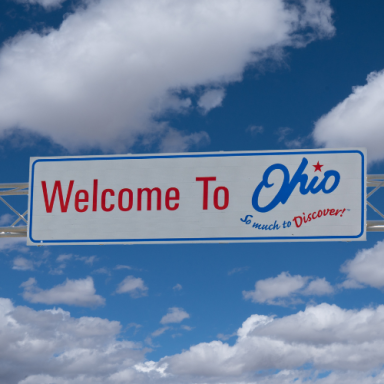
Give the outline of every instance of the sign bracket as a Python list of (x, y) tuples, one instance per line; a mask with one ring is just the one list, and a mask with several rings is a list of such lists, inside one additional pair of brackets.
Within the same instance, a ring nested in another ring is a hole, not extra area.
[(367, 176), (367, 188), (375, 188), (367, 194), (367, 198), (366, 202), (369, 207), (373, 210), (380, 216), (382, 217), (382, 220), (377, 220), (375, 221), (371, 220), (367, 220), (367, 232), (384, 232), (384, 214), (371, 203), (367, 200), (375, 193), (381, 188), (384, 188), (384, 174), (372, 174)]

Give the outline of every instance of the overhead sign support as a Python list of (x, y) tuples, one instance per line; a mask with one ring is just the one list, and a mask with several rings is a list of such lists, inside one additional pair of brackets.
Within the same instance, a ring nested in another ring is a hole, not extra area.
[[(0, 184), (0, 201), (16, 214), (15, 221), (8, 227), (0, 227), (0, 237), (28, 237), (28, 243), (36, 245), (69, 244), (217, 242), (365, 240), (365, 232), (384, 232), (384, 215), (367, 199), (384, 186), (384, 175), (365, 175), (365, 161), (363, 151), (344, 150), (331, 150), (263, 152), (231, 152), (165, 155), (76, 157), (31, 159), (30, 190), (27, 183)], [(28, 223), (27, 212), (21, 214), (5, 198), (18, 195), (28, 195), (32, 212), (29, 228), (22, 223)], [(365, 214), (366, 206), (372, 208), (383, 220), (366, 221)]]

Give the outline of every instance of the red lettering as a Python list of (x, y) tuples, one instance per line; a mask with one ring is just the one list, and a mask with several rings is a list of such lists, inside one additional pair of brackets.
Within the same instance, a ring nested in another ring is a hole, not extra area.
[[(298, 217), (294, 217), (293, 221), (294, 221), (297, 228), (299, 228), (302, 224), (303, 219), (302, 218), (301, 216), (296, 216)], [(298, 221), (298, 220), (300, 220), (299, 224)]]
[[(174, 203), (173, 207), (170, 206), (170, 201), (176, 200), (178, 201), (180, 197), (180, 194), (178, 189), (176, 188), (169, 188), (166, 192), (165, 201), (165, 205), (167, 209), (173, 211), (178, 209), (179, 205), (179, 203)], [(170, 196), (171, 192), (174, 192), (175, 196), (174, 197)]]
[(41, 182), (42, 186), (45, 204), (46, 209), (47, 213), (51, 213), (53, 208), (54, 203), (56, 194), (56, 191), (58, 191), (61, 210), (61, 212), (67, 212), (68, 207), (73, 187), (75, 181), (71, 180), (68, 187), (66, 199), (64, 204), (64, 200), (62, 192), (61, 183), (60, 181), (55, 181), (53, 190), (50, 203), (49, 201), (46, 184), (45, 180)]
[(97, 211), (97, 201), (98, 185), (98, 181), (96, 178), (93, 182), (93, 206), (92, 210), (95, 211)]
[(114, 208), (114, 204), (110, 204), (110, 206), (108, 207), (106, 207), (106, 195), (109, 194), (113, 197), (115, 194), (113, 190), (111, 189), (106, 189), (102, 192), (101, 199), (101, 207), (103, 211), (109, 212), (113, 210)]
[[(89, 195), (87, 191), (85, 190), (80, 190), (76, 192), (75, 197), (75, 210), (78, 212), (83, 212), (87, 211), (88, 207), (88, 205), (84, 205), (83, 208), (80, 208), (79, 204), (82, 203), (88, 203), (89, 201)], [(84, 194), (84, 198), (80, 198), (80, 194)]]
[(328, 214), (332, 216), (337, 216), (339, 213), (341, 218), (346, 210), (347, 209), (322, 209), (324, 210), (319, 210), (316, 212), (311, 213), (306, 216), (304, 212), (302, 216), (297, 216), (293, 219), (294, 223), (295, 221), (296, 227), (300, 227), (303, 223), (308, 223), (312, 220), (314, 220), (322, 217), (323, 216), (327, 216)]
[(146, 188), (139, 188), (138, 191), (138, 203), (137, 201), (138, 206), (137, 207), (138, 211), (141, 211), (142, 207), (142, 194), (143, 192), (147, 192), (147, 210), (150, 211), (151, 209), (152, 197), (152, 193), (154, 190), (157, 194), (157, 210), (161, 210), (161, 190), (157, 187), (152, 189)]
[(196, 177), (196, 181), (203, 181), (203, 210), (207, 210), (208, 208), (208, 182), (211, 181), (216, 181), (216, 177)]
[[(229, 203), (229, 192), (227, 188), (222, 186), (218, 187), (217, 187), (214, 192), (214, 207), (219, 210), (223, 210), (227, 208)], [(219, 205), (218, 201), (218, 197), (219, 193), (221, 190), (224, 192), (224, 202), (222, 206)]]
[[(127, 189), (124, 189), (120, 190), (118, 197), (118, 206), (121, 211), (128, 211), (132, 209), (133, 203), (133, 194), (132, 190), (125, 188)], [(128, 194), (128, 206), (125, 208), (123, 205), (123, 196), (126, 191)]]

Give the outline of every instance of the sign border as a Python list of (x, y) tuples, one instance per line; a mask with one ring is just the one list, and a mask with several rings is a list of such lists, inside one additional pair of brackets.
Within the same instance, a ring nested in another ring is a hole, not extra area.
[[(360, 237), (364, 234), (365, 224), (365, 198), (366, 186), (365, 173), (366, 175), (364, 153), (357, 149), (342, 150), (341, 148), (336, 150), (286, 151), (281, 151), (217, 152), (176, 154), (126, 155), (70, 157), (52, 158), (43, 159), (39, 158), (30, 164), (30, 183), (28, 233), (28, 240), (37, 245), (50, 245), (71, 244), (75, 245), (98, 244), (142, 244), (203, 243), (215, 243), (236, 242), (240, 243), (253, 242), (267, 242), (302, 241), (317, 240), (321, 241), (330, 240), (340, 240), (356, 239)], [(362, 197), (361, 206), (361, 232), (355, 236), (338, 236), (278, 237), (237, 237), (215, 238), (181, 238), (147, 239), (122, 239), (58, 240), (35, 240), (32, 236), (33, 214), (33, 193), (35, 165), (40, 162), (84, 161), (105, 160), (116, 160), (170, 158), (212, 157), (253, 156), (299, 155), (308, 155), (314, 153), (324, 154), (351, 153), (356, 153), (361, 155), (362, 161), (362, 189), (361, 193)]]

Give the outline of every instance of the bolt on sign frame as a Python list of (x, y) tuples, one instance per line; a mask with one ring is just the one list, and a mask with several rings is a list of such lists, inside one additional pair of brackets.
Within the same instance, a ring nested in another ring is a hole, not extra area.
[[(30, 183), (0, 183), (0, 200), (16, 217), (11, 225), (0, 227), (0, 237), (28, 237), (28, 245), (131, 243), (298, 241), (336, 241), (365, 240), (365, 232), (384, 232), (384, 214), (367, 199), (384, 187), (384, 175), (367, 175), (364, 149), (336, 149), (332, 150), (315, 150), (203, 153), (44, 158), (31, 158)], [(352, 207), (360, 198), (362, 230), (358, 236), (312, 236), (310, 230), (299, 236), (300, 228), (313, 228), (317, 222), (320, 232), (330, 226), (348, 226), (350, 221), (357, 220), (348, 204)], [(79, 220), (81, 226), (90, 226), (86, 237), (73, 238), (73, 233), (64, 234), (70, 223)], [(27, 196), (33, 217), (33, 225), (27, 208), (22, 214), (14, 207), (14, 196)], [(62, 217), (66, 219), (52, 236), (47, 238), (40, 235)], [(148, 221), (156, 223), (152, 227), (161, 234), (157, 237), (149, 229), (141, 239), (137, 234), (145, 229)], [(366, 220), (366, 210), (369, 206), (382, 220)], [(291, 217), (290, 228), (286, 233), (296, 231), (292, 239), (281, 234), (289, 222), (284, 217)], [(172, 239), (164, 227), (170, 226), (177, 236)], [(346, 207), (333, 205), (332, 201), (346, 201)], [(332, 200), (332, 192), (338, 188), (339, 199)], [(223, 228), (223, 234), (211, 223), (219, 223)], [(191, 223), (192, 236), (188, 236), (188, 219)], [(317, 219), (326, 214), (328, 222)], [(128, 234), (122, 239), (122, 226)], [(37, 238), (31, 234), (36, 225)], [(331, 220), (338, 220), (337, 224), (328, 224)], [(205, 230), (209, 236), (201, 237)], [(97, 231), (96, 235), (92, 238), (92, 231)], [(177, 227), (186, 227), (184, 232)], [(189, 204), (188, 210), (181, 210)], [(199, 229), (201, 222), (205, 227)], [(98, 226), (91, 228), (98, 221)]]

